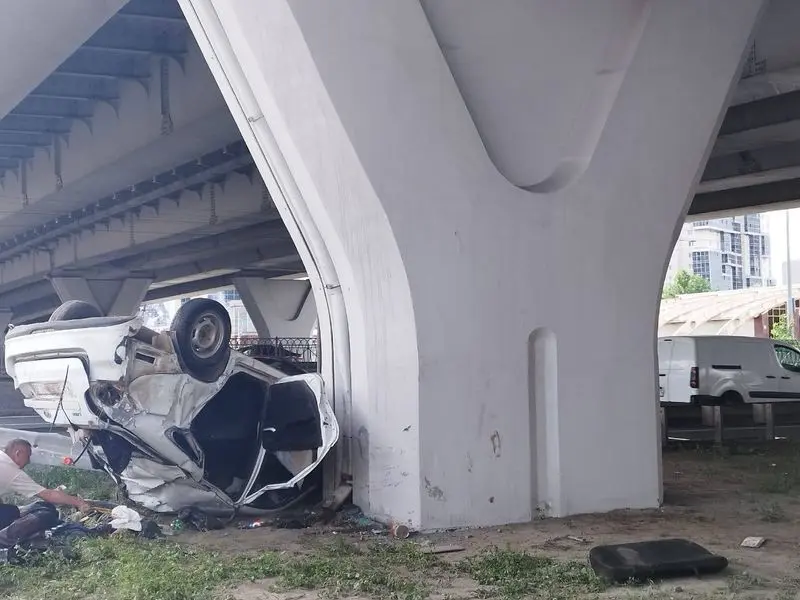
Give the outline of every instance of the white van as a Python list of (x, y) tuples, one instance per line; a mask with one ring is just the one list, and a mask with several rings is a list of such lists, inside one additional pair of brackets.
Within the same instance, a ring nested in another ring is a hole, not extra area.
[(688, 404), (711, 405), (745, 403), (787, 402), (800, 400), (800, 351), (788, 344), (767, 338), (724, 336), (675, 336), (659, 338), (658, 345), (660, 398), (662, 405), (684, 405)]

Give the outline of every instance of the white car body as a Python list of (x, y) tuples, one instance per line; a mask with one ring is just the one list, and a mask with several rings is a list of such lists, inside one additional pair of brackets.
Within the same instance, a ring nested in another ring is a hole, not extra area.
[(790, 402), (800, 400), (800, 352), (795, 348), (778, 340), (764, 338), (729, 336), (672, 336), (659, 338), (658, 344), (660, 400), (663, 405), (718, 405), (722, 404)]
[[(215, 512), (256, 506), (264, 494), (276, 490), (298, 490), (307, 476), (317, 467), (339, 438), (339, 427), (326, 396), (322, 379), (315, 373), (286, 377), (280, 370), (233, 350), (221, 375), (212, 383), (201, 381), (184, 372), (168, 333), (157, 334), (143, 327), (140, 317), (99, 317), (15, 327), (5, 338), (5, 369), (24, 396), (26, 406), (33, 408), (46, 422), (68, 429), (74, 441), (86, 443), (93, 460), (124, 485), (130, 500), (157, 512), (173, 512), (189, 506)], [(280, 439), (292, 425), (307, 433), (304, 439), (317, 442)], [(111, 454), (122, 448), (131, 458), (114, 466)], [(224, 427), (243, 432), (240, 437), (225, 438)], [(300, 415), (290, 422), (284, 406)], [(264, 472), (268, 462), (279, 476)]]

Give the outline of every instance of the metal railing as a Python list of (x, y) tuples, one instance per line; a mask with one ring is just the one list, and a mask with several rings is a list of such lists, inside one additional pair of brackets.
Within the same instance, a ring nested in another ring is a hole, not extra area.
[(293, 362), (302, 363), (316, 363), (318, 359), (318, 338), (292, 337), (261, 338), (246, 336), (231, 338), (231, 346), (234, 350), (251, 352), (263, 357), (271, 357), (287, 359)]

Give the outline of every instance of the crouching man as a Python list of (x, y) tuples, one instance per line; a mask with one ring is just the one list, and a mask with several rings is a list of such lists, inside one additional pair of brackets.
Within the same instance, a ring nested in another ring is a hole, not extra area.
[(84, 500), (55, 489), (47, 489), (37, 483), (22, 470), (31, 461), (32, 445), (24, 439), (15, 439), (8, 443), (0, 454), (0, 496), (13, 493), (30, 499), (37, 498), (41, 499), (20, 508), (11, 504), (0, 504), (0, 548), (11, 548), (21, 541), (29, 539), (38, 533), (55, 526), (60, 519), (55, 505), (73, 506), (83, 512), (88, 511), (90, 507)]

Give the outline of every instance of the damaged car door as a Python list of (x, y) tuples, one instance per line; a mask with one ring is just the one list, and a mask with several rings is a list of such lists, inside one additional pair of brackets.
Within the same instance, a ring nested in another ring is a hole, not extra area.
[[(286, 377), (272, 384), (265, 397), (260, 425), (260, 446), (256, 464), (237, 504), (248, 505), (267, 492), (300, 486), (305, 478), (320, 464), (339, 437), (339, 428), (332, 409), (326, 397), (323, 380), (319, 374), (313, 373)], [(264, 468), (271, 461), (280, 463), (278, 470)]]

